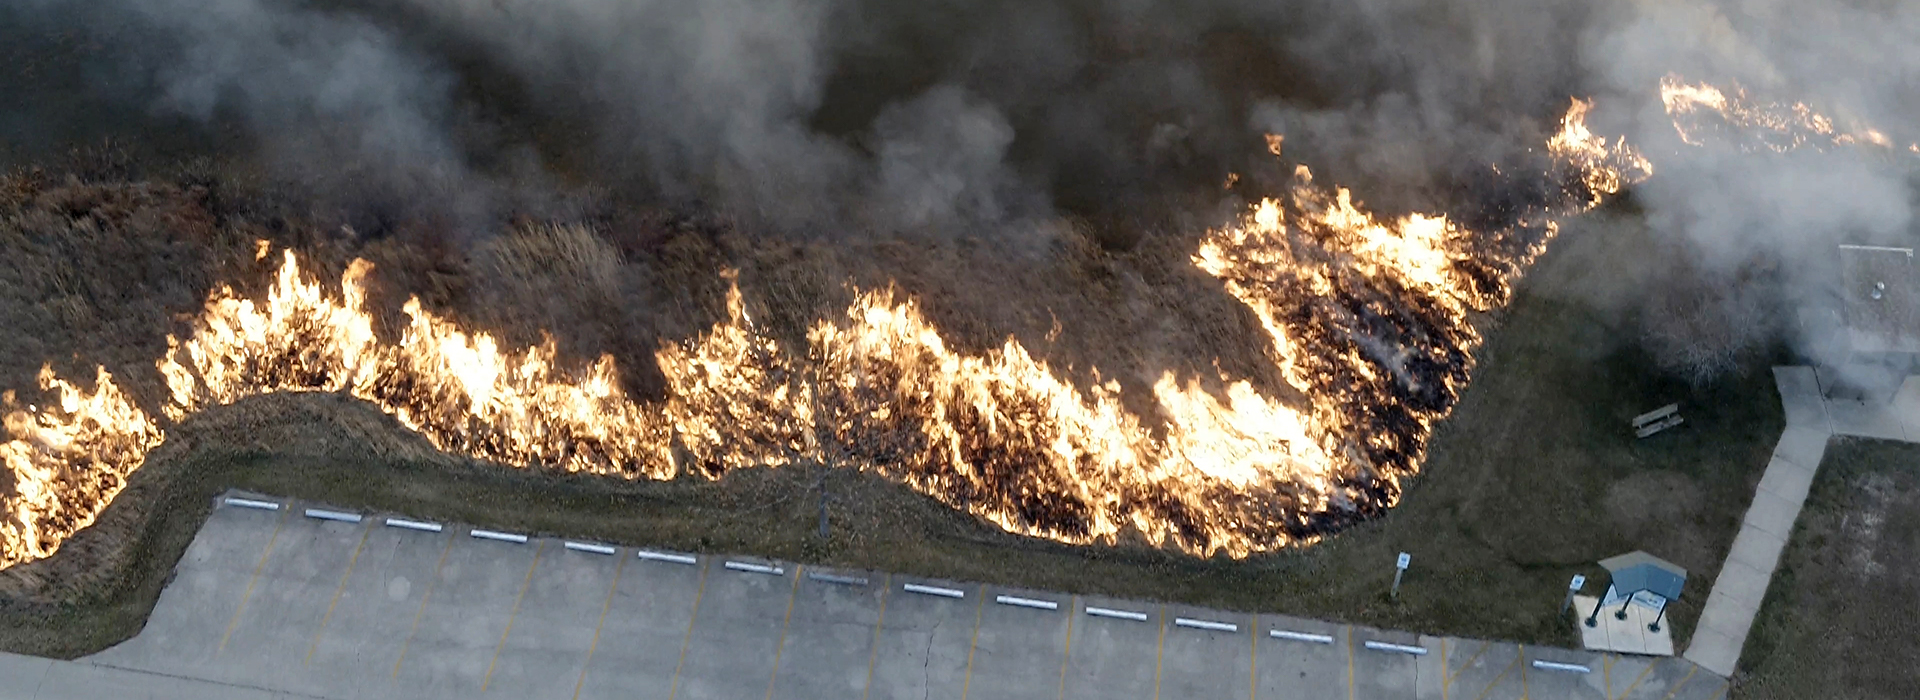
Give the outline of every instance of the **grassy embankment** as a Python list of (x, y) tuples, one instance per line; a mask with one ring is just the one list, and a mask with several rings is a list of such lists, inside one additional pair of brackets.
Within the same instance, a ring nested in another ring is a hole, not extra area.
[[(1554, 614), (1571, 573), (1598, 574), (1595, 559), (1643, 548), (1692, 569), (1687, 595), (1672, 610), (1678, 642), (1684, 644), (1783, 422), (1765, 365), (1700, 391), (1659, 379), (1643, 358), (1617, 341), (1621, 320), (1563, 291), (1525, 291), (1490, 332), (1475, 379), (1455, 413), (1436, 430), (1426, 468), (1391, 514), (1312, 548), (1237, 561), (1206, 561), (1136, 548), (1074, 548), (1009, 536), (894, 485), (857, 473), (831, 471), (833, 535), (823, 542), (815, 537), (814, 475), (802, 469), (752, 470), (709, 482), (633, 483), (544, 475), (468, 463), (442, 455), (363, 404), (331, 396), (269, 396), (205, 414), (180, 426), (95, 529), (68, 544), (74, 553), (132, 542), (125, 556), (103, 556), (89, 574), (61, 579), (57, 604), (7, 604), (0, 613), (0, 649), (58, 656), (84, 655), (135, 633), (218, 491), (239, 488), (315, 501), (509, 529), (708, 552), (730, 552), (950, 578), (1319, 617), (1389, 627), (1571, 646), (1572, 626)], [(1536, 276), (1549, 282), (1634, 245), (1632, 237), (1575, 230), (1544, 261)], [(1636, 442), (1626, 427), (1631, 415), (1680, 399), (1688, 424), (1654, 439)], [(1397, 602), (1386, 597), (1394, 554), (1403, 550), (1415, 557)], [(58, 573), (69, 552), (16, 573)]]

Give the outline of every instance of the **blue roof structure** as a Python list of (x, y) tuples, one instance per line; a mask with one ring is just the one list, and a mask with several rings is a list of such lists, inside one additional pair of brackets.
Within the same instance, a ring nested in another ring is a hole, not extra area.
[(1631, 553), (1609, 558), (1598, 562), (1610, 572), (1613, 587), (1619, 595), (1630, 596), (1643, 590), (1669, 600), (1679, 599), (1688, 572), (1683, 568), (1641, 551)]

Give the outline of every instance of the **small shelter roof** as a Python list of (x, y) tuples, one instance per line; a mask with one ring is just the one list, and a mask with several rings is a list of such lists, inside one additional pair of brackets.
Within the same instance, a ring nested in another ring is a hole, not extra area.
[(1620, 595), (1628, 596), (1641, 591), (1648, 591), (1669, 600), (1679, 599), (1688, 572), (1683, 568), (1642, 551), (1636, 551), (1599, 561), (1600, 565), (1609, 571), (1613, 586)]

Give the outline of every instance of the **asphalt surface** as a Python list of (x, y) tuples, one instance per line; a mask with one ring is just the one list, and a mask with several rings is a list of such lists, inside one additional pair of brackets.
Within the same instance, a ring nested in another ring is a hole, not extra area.
[(196, 536), (143, 632), (121, 645), (72, 663), (0, 654), (0, 700), (86, 698), (433, 698), (894, 699), (1318, 698), (1356, 700), (1608, 699), (1703, 700), (1725, 697), (1726, 680), (1679, 658), (1640, 658), (1380, 630), (1309, 620), (1046, 592), (708, 555), (673, 562), (621, 546), (608, 553), (554, 539), (491, 541), (451, 523), (434, 532), (391, 526), (382, 515), (345, 522), (309, 517), (306, 504), (281, 504), (277, 511), (222, 504)]

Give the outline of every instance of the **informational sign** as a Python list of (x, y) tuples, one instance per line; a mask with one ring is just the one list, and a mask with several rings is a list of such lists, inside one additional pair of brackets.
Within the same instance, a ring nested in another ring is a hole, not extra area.
[[(1652, 610), (1661, 610), (1667, 602), (1664, 598), (1649, 591), (1639, 591), (1631, 596), (1633, 604)], [(1606, 595), (1601, 604), (1603, 607), (1619, 605), (1626, 601), (1626, 597), (1619, 594), (1615, 588), (1610, 585)]]
[(1574, 575), (1569, 585), (1569, 590), (1577, 591), (1583, 588), (1586, 580), (1585, 575)]
[(1398, 556), (1395, 568), (1403, 570), (1409, 568), (1411, 557), (1409, 553), (1401, 552)]

